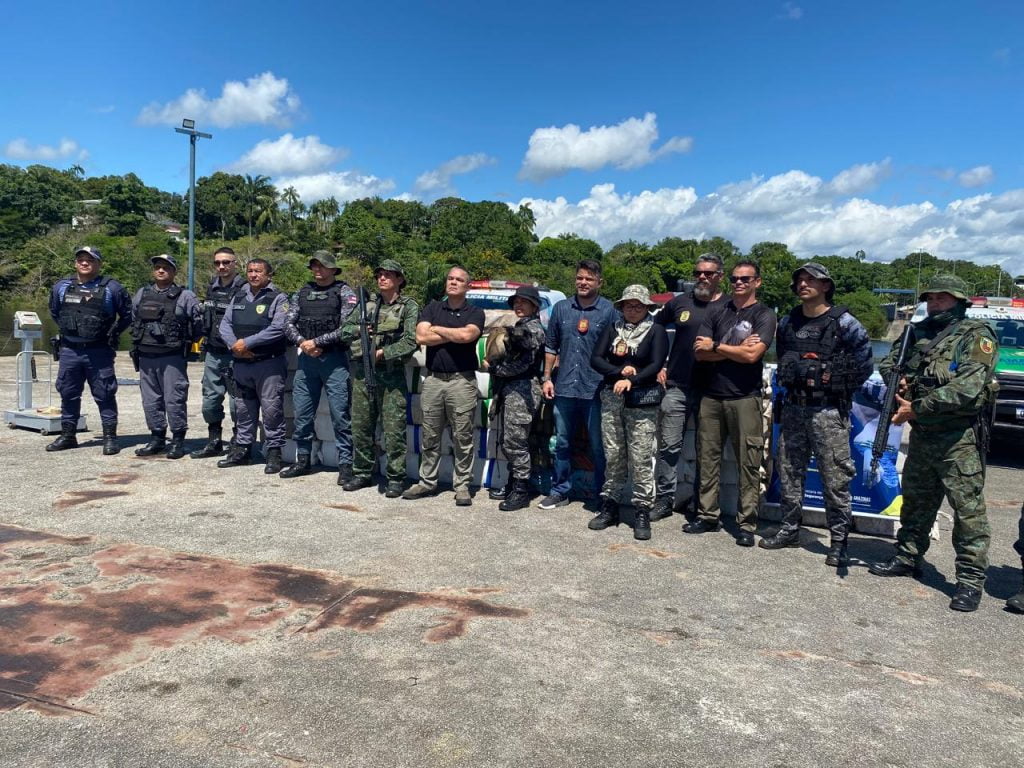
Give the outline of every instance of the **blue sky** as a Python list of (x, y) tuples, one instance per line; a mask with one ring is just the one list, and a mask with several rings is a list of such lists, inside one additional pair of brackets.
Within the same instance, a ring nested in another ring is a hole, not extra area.
[(187, 187), (187, 140), (171, 130), (185, 116), (215, 137), (199, 143), (198, 175), (224, 170), (266, 174), (297, 187), (307, 202), (332, 193), (341, 200), (371, 194), (431, 200), (444, 194), (533, 205), (541, 235), (573, 230), (609, 246), (620, 240), (723, 235), (745, 248), (759, 240), (782, 240), (801, 254), (865, 251), (873, 258), (888, 260), (917, 248), (1024, 271), (1024, 4), (1013, 2), (898, 2), (540, 3), (507, 4), (462, 2), (336, 3), (19, 4), (7, 10), (0, 87), (7, 113), (0, 131), (0, 162), (83, 165), (89, 174), (136, 172), (149, 184), (181, 192)]

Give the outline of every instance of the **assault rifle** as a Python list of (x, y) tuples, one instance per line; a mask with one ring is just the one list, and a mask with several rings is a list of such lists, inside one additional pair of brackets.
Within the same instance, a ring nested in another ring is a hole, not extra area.
[(897, 391), (904, 374), (904, 369), (914, 333), (914, 329), (912, 323), (907, 323), (898, 343), (897, 352), (894, 364), (886, 380), (886, 388), (885, 399), (878, 420), (874, 440), (872, 446), (872, 456), (868, 480), (869, 485), (874, 484), (878, 476), (879, 462), (886, 450), (892, 418), (897, 408), (896, 401)]
[(365, 385), (370, 403), (374, 402), (376, 386), (375, 365), (375, 351), (372, 346), (369, 328), (371, 322), (367, 309), (367, 291), (361, 286), (358, 290), (359, 329)]

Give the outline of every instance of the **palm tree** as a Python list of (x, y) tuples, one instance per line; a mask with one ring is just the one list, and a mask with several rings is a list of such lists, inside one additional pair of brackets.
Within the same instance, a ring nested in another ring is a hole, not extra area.
[(253, 222), (258, 210), (260, 197), (266, 195), (268, 191), (273, 189), (269, 177), (262, 175), (251, 176), (247, 174), (244, 177), (244, 190), (247, 215), (249, 237), (251, 238), (253, 233)]
[(258, 198), (258, 213), (256, 221), (257, 231), (257, 238), (260, 231), (271, 231), (276, 229), (280, 226), (281, 220), (280, 197), (276, 189), (271, 187), (269, 191)]
[(319, 232), (326, 233), (330, 227), (330, 225), (340, 212), (340, 206), (337, 200), (333, 196), (326, 199), (317, 201), (310, 206), (309, 211), (310, 218)]
[(290, 224), (294, 224), (295, 219), (305, 211), (305, 206), (302, 202), (297, 190), (292, 186), (288, 186), (281, 195), (281, 200), (287, 208), (289, 217)]

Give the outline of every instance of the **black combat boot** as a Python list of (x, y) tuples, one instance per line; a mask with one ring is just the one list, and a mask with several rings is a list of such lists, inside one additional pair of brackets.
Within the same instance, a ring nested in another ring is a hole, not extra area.
[(847, 541), (845, 538), (841, 540), (833, 539), (831, 543), (825, 562), (827, 566), (836, 568), (849, 566), (849, 559), (847, 551)]
[(183, 431), (172, 433), (172, 438), (168, 446), (166, 457), (174, 460), (182, 458), (186, 454), (184, 443), (186, 433)]
[(265, 468), (264, 470), (265, 474), (277, 474), (281, 472), (282, 468), (282, 452), (280, 448), (268, 448), (266, 451)]
[(135, 455), (142, 457), (154, 455), (163, 451), (166, 446), (166, 437), (165, 432), (157, 432), (152, 432), (150, 441), (142, 447), (135, 450)]
[(354, 476), (352, 479), (346, 482), (342, 486), (344, 491), (357, 491), (364, 488), (372, 487), (374, 484), (373, 480), (369, 477)]
[(120, 447), (117, 438), (117, 422), (103, 424), (103, 446), (102, 451), (103, 455), (117, 455), (120, 451)]
[(338, 486), (343, 486), (348, 482), (354, 478), (352, 463), (341, 463), (339, 467), (337, 482)]
[(511, 492), (515, 481), (511, 474), (510, 474), (504, 486), (500, 487), (493, 487), (488, 490), (488, 498), (494, 500), (501, 500), (506, 499)]
[(657, 498), (654, 505), (651, 509), (650, 516), (651, 523), (670, 517), (673, 513), (673, 504), (674, 500), (672, 496), (662, 496)]
[(889, 560), (884, 562), (871, 564), (868, 569), (871, 574), (886, 577), (899, 577), (910, 576), (919, 577), (923, 574), (920, 565), (916, 563), (910, 563), (898, 556), (894, 556)]
[(511, 490), (507, 494), (504, 500), (499, 503), (499, 510), (504, 511), (514, 511), (528, 507), (530, 502), (530, 487), (528, 479), (517, 479), (512, 482)]
[(620, 522), (618, 501), (608, 498), (604, 498), (600, 512), (588, 523), (589, 530), (602, 530), (612, 526), (618, 526)]
[(76, 438), (77, 423), (61, 423), (61, 435), (52, 442), (46, 446), (45, 450), (49, 452), (60, 451), (78, 447), (77, 436)]
[(799, 534), (798, 530), (791, 532), (785, 532), (782, 528), (772, 536), (759, 540), (758, 547), (771, 550), (799, 546)]
[[(1019, 613), (1024, 613), (1024, 586), (1023, 584), (1021, 590), (1015, 595), (1009, 598), (1006, 602), (1006, 609)], [(1024, 562), (1022, 562), (1022, 571), (1024, 571)]]
[(250, 464), (251, 459), (252, 445), (234, 445), (225, 457), (216, 464), (220, 468), (231, 467)]
[(208, 458), (218, 456), (223, 453), (222, 432), (221, 422), (214, 424), (210, 424), (208, 428), (208, 442), (201, 448), (188, 454), (194, 459)]
[(971, 612), (975, 611), (979, 608), (982, 597), (982, 593), (980, 589), (960, 583), (958, 583), (955, 594), (951, 600), (949, 607), (953, 610), (963, 612)]
[(651, 538), (650, 507), (640, 505), (635, 507), (633, 533), (635, 540), (648, 540)]
[(311, 457), (310, 453), (301, 452), (296, 455), (296, 462), (280, 471), (280, 477), (285, 478), (289, 478), (301, 476), (308, 474), (310, 470)]
[(388, 481), (386, 486), (385, 497), (393, 499), (401, 497), (401, 496), (404, 491), (404, 485), (402, 481)]

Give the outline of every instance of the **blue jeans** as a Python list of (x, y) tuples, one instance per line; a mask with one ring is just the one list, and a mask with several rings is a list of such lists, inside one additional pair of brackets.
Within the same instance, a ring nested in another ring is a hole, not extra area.
[(326, 390), (335, 437), (339, 464), (352, 464), (353, 458), (350, 400), (350, 377), (347, 365), (347, 354), (340, 350), (331, 350), (316, 358), (301, 353), (298, 357), (298, 366), (294, 379), (292, 396), (295, 416), (294, 423), (294, 438), (299, 452), (310, 453), (314, 436), (315, 419), (322, 392)]
[(573, 436), (581, 423), (586, 425), (589, 443), (589, 453), (593, 461), (595, 488), (599, 489), (604, 486), (605, 460), (601, 435), (601, 414), (600, 401), (597, 397), (590, 399), (563, 397), (555, 396), (554, 401), (554, 414), (556, 438), (554, 464), (554, 480), (551, 490), (552, 494), (568, 497), (571, 487), (572, 472), (571, 461), (571, 444)]

